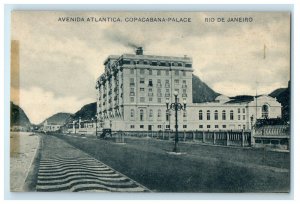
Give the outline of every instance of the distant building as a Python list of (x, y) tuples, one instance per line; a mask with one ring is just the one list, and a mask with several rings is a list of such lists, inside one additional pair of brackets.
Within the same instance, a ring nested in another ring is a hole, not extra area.
[(56, 132), (60, 130), (62, 126), (62, 125), (57, 124), (53, 123), (49, 123), (48, 124), (47, 119), (44, 123), (42, 128), (43, 132)]
[(178, 112), (178, 122), (180, 131), (187, 130), (223, 130), (250, 129), (252, 123), (254, 124), (256, 119), (265, 117), (270, 118), (274, 118), (281, 117), (281, 104), (277, 102), (274, 98), (267, 96), (260, 96), (245, 100), (234, 100), (222, 95), (217, 97), (214, 102), (206, 103), (193, 103), (192, 100), (192, 59), (186, 56), (182, 57), (143, 55), (143, 48), (138, 48), (135, 54), (124, 54), (120, 56), (111, 55), (104, 61), (105, 71), (96, 81), (97, 97), (97, 126), (100, 128), (111, 128), (114, 130), (141, 131), (162, 130), (168, 129), (175, 130), (174, 110), (169, 113), (166, 110), (166, 100), (174, 102), (173, 92), (177, 91), (180, 104), (185, 100), (187, 103), (187, 110)]

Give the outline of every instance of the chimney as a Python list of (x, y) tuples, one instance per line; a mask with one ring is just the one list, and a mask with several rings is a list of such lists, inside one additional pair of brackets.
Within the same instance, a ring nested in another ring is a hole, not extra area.
[(136, 50), (136, 55), (143, 55), (143, 48), (142, 47), (138, 47)]

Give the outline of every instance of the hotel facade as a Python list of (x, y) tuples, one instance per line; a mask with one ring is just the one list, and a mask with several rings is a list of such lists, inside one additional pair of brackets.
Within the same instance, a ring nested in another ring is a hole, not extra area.
[(97, 96), (97, 127), (99, 132), (103, 128), (110, 128), (114, 131), (154, 131), (175, 130), (175, 115), (174, 111), (167, 111), (166, 102), (168, 99), (172, 104), (175, 99), (173, 93), (177, 91), (179, 103), (186, 101), (187, 106), (186, 111), (182, 110), (178, 112), (178, 127), (179, 131), (224, 130), (249, 130), (257, 119), (266, 118), (281, 118), (281, 105), (276, 99), (266, 95), (239, 100), (230, 98), (223, 95), (218, 96), (213, 102), (199, 103), (193, 103), (192, 88), (192, 74), (193, 72), (192, 59), (186, 56), (182, 57), (146, 55), (144, 55), (142, 48), (138, 48), (135, 54), (124, 54), (120, 56), (112, 55), (107, 58), (104, 63), (105, 71), (97, 80), (96, 84)]

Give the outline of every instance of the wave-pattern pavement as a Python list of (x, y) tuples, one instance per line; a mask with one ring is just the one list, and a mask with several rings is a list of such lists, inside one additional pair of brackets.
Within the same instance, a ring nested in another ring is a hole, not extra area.
[[(52, 152), (53, 149), (47, 145), (43, 145), (44, 149), (42, 151), (40, 163), (36, 188), (36, 191), (44, 192), (63, 191), (80, 192), (84, 191), (101, 192), (146, 192), (150, 190), (129, 178), (83, 152), (65, 143), (63, 146), (69, 146), (60, 150), (59, 148)], [(62, 143), (59, 144), (61, 147)]]

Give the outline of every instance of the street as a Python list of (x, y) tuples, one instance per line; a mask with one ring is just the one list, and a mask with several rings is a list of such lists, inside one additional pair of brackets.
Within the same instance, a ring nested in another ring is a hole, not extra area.
[[(226, 147), (179, 143), (182, 154), (176, 155), (170, 153), (173, 145), (173, 141), (161, 141), (150, 138), (126, 138), (125, 144), (116, 143), (114, 140), (100, 140), (93, 137), (89, 137), (59, 134), (61, 135), (43, 135), (43, 147), (41, 150), (41, 154), (47, 155), (46, 150), (51, 146), (56, 152), (56, 158), (47, 162), (41, 162), (40, 169), (46, 170), (45, 164), (59, 165), (54, 168), (66, 166), (66, 161), (61, 161), (61, 158), (66, 158), (73, 161), (75, 157), (70, 151), (76, 147), (101, 162), (101, 165), (106, 165), (125, 175), (154, 192), (289, 192), (290, 185), (289, 158), (289, 152), (274, 152), (248, 148), (230, 148)], [(83, 161), (88, 162), (85, 158), (76, 158), (76, 165), (81, 165)], [(69, 148), (61, 147), (66, 142), (74, 146)], [(39, 180), (38, 190), (44, 190), (39, 187), (41, 180)], [(72, 158), (68, 157), (72, 154)], [(81, 171), (80, 167), (77, 171)]]

